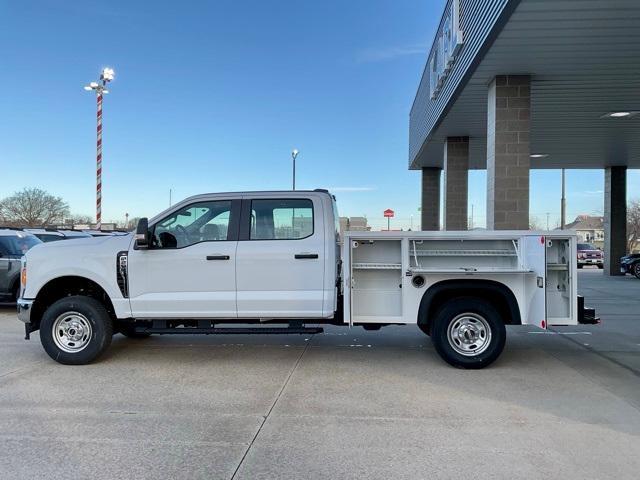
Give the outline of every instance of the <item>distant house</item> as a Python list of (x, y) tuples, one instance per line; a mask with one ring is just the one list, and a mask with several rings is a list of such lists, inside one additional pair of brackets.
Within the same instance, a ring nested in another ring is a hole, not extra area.
[(578, 215), (574, 221), (566, 225), (565, 229), (575, 230), (578, 238), (578, 242), (583, 243), (591, 243), (598, 247), (602, 247), (604, 242), (604, 218), (600, 216)]

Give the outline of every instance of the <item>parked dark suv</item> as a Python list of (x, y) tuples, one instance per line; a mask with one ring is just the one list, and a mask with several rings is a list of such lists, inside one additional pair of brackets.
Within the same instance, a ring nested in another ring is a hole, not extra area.
[(629, 254), (621, 258), (621, 272), (625, 274), (631, 274), (636, 276), (636, 278), (640, 279), (640, 254), (636, 253), (632, 254)]
[(578, 268), (582, 268), (585, 266), (592, 265), (596, 266), (600, 269), (604, 269), (604, 256), (602, 251), (594, 246), (590, 244), (586, 243), (577, 243), (577, 264)]
[(31, 234), (26, 232), (16, 230), (4, 229), (0, 229), (0, 302), (15, 302), (19, 296), (21, 262), (21, 258), (29, 249), (38, 244), (42, 243), (38, 238)]

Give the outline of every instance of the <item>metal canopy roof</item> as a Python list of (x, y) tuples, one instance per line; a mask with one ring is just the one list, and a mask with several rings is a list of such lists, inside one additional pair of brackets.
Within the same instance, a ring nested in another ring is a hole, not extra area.
[(470, 168), (486, 168), (487, 86), (494, 76), (504, 74), (528, 74), (532, 75), (531, 92), (531, 154), (548, 154), (546, 158), (531, 159), (531, 168), (602, 168), (612, 164), (640, 168), (640, 114), (630, 118), (600, 118), (605, 114), (616, 111), (640, 111), (640, 0), (521, 0), (492, 45), (456, 98), (452, 100), (414, 159), (410, 159), (410, 169), (443, 165), (443, 142), (447, 136), (470, 136)]

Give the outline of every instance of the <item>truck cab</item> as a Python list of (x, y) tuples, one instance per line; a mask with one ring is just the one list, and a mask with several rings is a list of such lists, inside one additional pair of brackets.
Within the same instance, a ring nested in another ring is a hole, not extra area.
[(129, 300), (131, 317), (141, 319), (149, 318), (302, 319), (332, 318), (335, 314), (337, 295), (337, 265), (339, 254), (333, 214), (333, 198), (325, 191), (301, 191), (203, 195), (190, 198), (150, 220), (148, 224), (149, 239), (133, 241), (128, 250), (128, 291), (123, 292)]

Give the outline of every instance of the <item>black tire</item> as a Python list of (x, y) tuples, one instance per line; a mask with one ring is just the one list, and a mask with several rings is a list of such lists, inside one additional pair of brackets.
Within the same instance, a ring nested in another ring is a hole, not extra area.
[(583, 267), (583, 265), (579, 264), (577, 266), (578, 269), (582, 269)]
[(20, 283), (18, 282), (16, 282), (12, 289), (12, 300), (15, 304), (18, 301), (20, 293)]
[[(40, 339), (45, 350), (50, 357), (61, 364), (70, 365), (82, 365), (90, 363), (104, 353), (111, 343), (113, 332), (113, 320), (103, 305), (96, 299), (84, 296), (69, 296), (55, 302), (45, 311), (40, 324)], [(62, 333), (65, 327), (73, 334), (84, 331), (85, 335), (76, 342), (69, 341), (69, 336)], [(60, 345), (65, 343), (68, 349), (77, 348), (77, 351), (66, 351)], [(79, 328), (75, 329), (72, 323), (69, 328), (69, 322), (80, 322)], [(54, 325), (58, 325), (55, 339), (53, 329)], [(89, 327), (84, 330), (82, 324)]]
[(418, 326), (418, 327), (425, 335), (430, 336), (431, 333), (427, 324), (423, 323), (419, 323)]
[(604, 265), (602, 264), (598, 264), (597, 267), (598, 265), (598, 269), (604, 269)]
[(640, 279), (640, 262), (633, 265), (633, 273), (636, 278)]
[[(504, 320), (495, 308), (488, 302), (482, 299), (473, 297), (461, 297), (447, 301), (438, 311), (433, 319), (431, 337), (437, 352), (445, 361), (454, 367), (468, 369), (478, 369), (486, 367), (495, 361), (503, 351), (506, 340), (506, 332)], [(473, 352), (473, 348), (478, 348), (478, 353)], [(466, 348), (465, 354), (459, 352)], [(449, 334), (450, 330), (452, 334), (451, 339)], [(466, 335), (467, 340), (462, 339)]]
[(134, 324), (122, 322), (118, 324), (118, 332), (128, 338), (135, 339), (144, 339), (150, 337), (151, 333), (135, 332), (135, 328)]
[(365, 331), (379, 331), (382, 327), (382, 325), (378, 324), (363, 324), (362, 326)]

